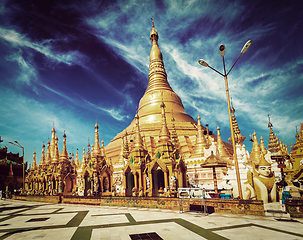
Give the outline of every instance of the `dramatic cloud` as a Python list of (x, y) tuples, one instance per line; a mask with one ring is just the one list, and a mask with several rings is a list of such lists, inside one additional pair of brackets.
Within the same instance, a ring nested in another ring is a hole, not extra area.
[[(198, 59), (204, 59), (211, 66), (223, 73), (222, 59), (218, 50), (219, 44), (226, 44), (225, 64), (228, 71), (233, 64), (246, 41), (252, 39), (252, 46), (240, 59), (228, 76), (229, 88), (239, 127), (248, 140), (249, 134), (255, 132), (267, 142), (269, 131), (267, 127), (269, 114), (274, 127), (274, 132), (288, 145), (295, 140), (295, 127), (302, 123), (303, 97), (302, 93), (303, 85), (303, 48), (301, 43), (303, 23), (301, 16), (302, 1), (283, 2), (271, 1), (226, 1), (195, 0), (181, 1), (172, 0), (160, 1), (76, 1), (55, 2), (51, 1), (36, 1), (6, 0), (0, 8), (0, 59), (1, 87), (0, 91), (1, 109), (0, 133), (5, 144), (9, 141), (17, 140), (26, 146), (26, 161), (32, 162), (32, 153), (35, 146), (38, 160), (40, 159), (42, 142), (46, 142), (54, 122), (60, 142), (65, 129), (69, 152), (85, 147), (89, 138), (93, 141), (96, 118), (100, 127), (100, 134), (106, 145), (118, 133), (130, 124), (136, 112), (136, 108), (148, 84), (149, 58), (151, 43), (149, 38), (152, 16), (159, 35), (159, 43), (170, 85), (181, 98), (187, 113), (196, 118), (200, 115), (203, 125), (208, 124), (213, 131), (218, 123), (221, 128), (223, 140), (227, 140), (230, 135), (225, 85), (223, 77), (215, 72), (198, 64)], [(251, 143), (246, 140), (247, 149), (251, 151)], [(80, 149), (79, 154), (81, 159), (82, 153)]]

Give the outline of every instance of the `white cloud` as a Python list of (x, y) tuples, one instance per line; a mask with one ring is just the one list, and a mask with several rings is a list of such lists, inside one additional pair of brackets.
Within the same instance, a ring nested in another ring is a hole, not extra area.
[(6, 60), (8, 61), (17, 62), (20, 68), (20, 71), (19, 76), (16, 81), (20, 81), (25, 83), (30, 86), (30, 82), (34, 80), (34, 81), (37, 80), (37, 73), (35, 69), (29, 62), (26, 62), (22, 55), (22, 53), (20, 49), (19, 51), (10, 55), (5, 57)]
[(64, 63), (68, 65), (72, 65), (80, 61), (79, 59), (85, 59), (85, 57), (78, 51), (71, 51), (67, 53), (55, 53), (51, 48), (51, 44), (53, 40), (46, 40), (40, 43), (35, 43), (26, 38), (26, 36), (19, 33), (14, 30), (10, 30), (2, 28), (0, 28), (0, 38), (1, 38), (10, 43), (12, 46), (16, 48), (21, 47), (27, 47), (41, 53), (49, 59), (56, 62)]
[(107, 113), (109, 115), (115, 119), (119, 121), (122, 121), (126, 119), (124, 118), (129, 118), (129, 116), (123, 114), (123, 110), (122, 109), (114, 108), (104, 108), (96, 105), (86, 100), (83, 100), (95, 109), (100, 110)]

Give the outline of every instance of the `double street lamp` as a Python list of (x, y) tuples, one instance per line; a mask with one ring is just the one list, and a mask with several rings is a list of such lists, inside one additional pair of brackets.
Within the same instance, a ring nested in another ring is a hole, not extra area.
[(23, 152), (23, 164), (22, 162), (23, 170), (23, 176), (22, 174), (23, 178), (23, 182), (22, 186), (23, 185), (22, 189), (22, 193), (24, 193), (25, 189), (24, 187), (25, 181), (25, 173), (24, 158), (24, 147), (20, 145), (22, 144), (18, 143), (18, 141), (14, 141), (14, 144), (13, 142), (9, 142), (9, 143), (18, 147), (22, 148)]
[(239, 59), (247, 50), (250, 46), (252, 42), (251, 40), (248, 40), (242, 49), (240, 54), (239, 56), (232, 66), (230, 70), (226, 73), (225, 60), (224, 61), (225, 49), (225, 45), (223, 44), (220, 45), (219, 48), (220, 55), (222, 56), (224, 69), (224, 74), (223, 74), (210, 66), (209, 66), (207, 62), (201, 59), (197, 62), (203, 66), (208, 67), (224, 77), (225, 81), (227, 100), (228, 106), (229, 118), (231, 133), (233, 148), (234, 158), (236, 173), (239, 196), (240, 199), (243, 199), (239, 170), (237, 158), (236, 149), (235, 139), (234, 135), (234, 131), (232, 123), (231, 111), (230, 104), (230, 99), (229, 94), (227, 77), (228, 75)]

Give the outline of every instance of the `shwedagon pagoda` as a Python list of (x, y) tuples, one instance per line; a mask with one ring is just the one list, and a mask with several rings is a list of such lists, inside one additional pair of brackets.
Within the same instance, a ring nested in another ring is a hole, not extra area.
[[(173, 90), (168, 82), (161, 51), (158, 45), (159, 36), (153, 22), (150, 37), (152, 43), (147, 88), (139, 104), (136, 116), (128, 127), (116, 135), (108, 145), (104, 147), (104, 141), (100, 143), (98, 122), (94, 126), (95, 134), (94, 143), (83, 149), (83, 157), (80, 162), (77, 150), (75, 157), (69, 155), (66, 147), (67, 135), (63, 134), (63, 147), (60, 153), (55, 127), (51, 130), (51, 140), (42, 146), (42, 156), (38, 166), (35, 151), (33, 155), (33, 163), (29, 170), (25, 179), (25, 189), (22, 194), (31, 195), (52, 196), (61, 195), (84, 196), (116, 196), (149, 197), (178, 197), (178, 188), (204, 188), (207, 192), (216, 194), (220, 193), (229, 194), (231, 198), (239, 198), (232, 144), (222, 140), (219, 125), (216, 132), (210, 131), (207, 126), (202, 126), (200, 116), (196, 121), (185, 112), (181, 99)], [(288, 147), (277, 138), (273, 130), (273, 125), (269, 118), (269, 143), (266, 148), (262, 135), (258, 141), (256, 131), (252, 136), (253, 147), (250, 153), (244, 147), (245, 138), (241, 133), (236, 119), (234, 106), (232, 110), (232, 122), (235, 135), (236, 149), (243, 196), (243, 199), (263, 200), (264, 203), (280, 201), (282, 197), (281, 189), (287, 187), (291, 195), (300, 200), (303, 192), (303, 123), (296, 135), (296, 142), (289, 153)]]

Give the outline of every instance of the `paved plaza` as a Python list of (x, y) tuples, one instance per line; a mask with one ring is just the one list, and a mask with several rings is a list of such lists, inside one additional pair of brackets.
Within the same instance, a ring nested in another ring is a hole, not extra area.
[(44, 240), (71, 239), (91, 240), (104, 239), (174, 239), (212, 239), (216, 240), (231, 239), (271, 239), (275, 240), (280, 239), (288, 240), (303, 239), (303, 219), (298, 219), (258, 216), (213, 213), (209, 215), (194, 212), (184, 213), (168, 210), (96, 206), (64, 204), (50, 204), (34, 202), (28, 202), (13, 200), (0, 200), (0, 239), (16, 240), (23, 239), (40, 239)]

